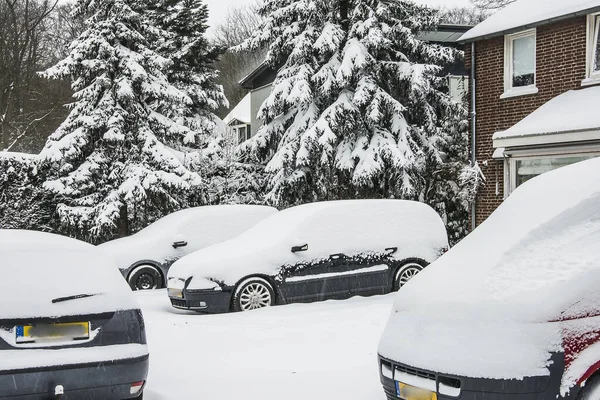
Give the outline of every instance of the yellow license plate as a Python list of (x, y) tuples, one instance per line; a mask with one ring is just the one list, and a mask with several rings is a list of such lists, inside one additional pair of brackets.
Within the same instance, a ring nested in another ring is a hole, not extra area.
[(437, 400), (437, 394), (434, 392), (412, 386), (400, 382), (396, 382), (396, 386), (397, 396), (405, 400)]
[(73, 322), (71, 323), (37, 324), (25, 325), (18, 325), (15, 327), (17, 343), (30, 343), (61, 340), (84, 340), (89, 338), (89, 322)]
[(183, 298), (182, 289), (174, 289), (170, 288), (169, 290), (168, 288), (168, 296), (172, 298)]

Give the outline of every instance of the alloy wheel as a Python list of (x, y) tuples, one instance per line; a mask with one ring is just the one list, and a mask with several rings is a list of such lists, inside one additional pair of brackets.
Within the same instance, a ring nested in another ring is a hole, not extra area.
[(240, 295), (239, 302), (241, 310), (244, 311), (256, 309), (270, 306), (272, 303), (272, 296), (268, 287), (260, 282), (253, 282), (242, 288)]

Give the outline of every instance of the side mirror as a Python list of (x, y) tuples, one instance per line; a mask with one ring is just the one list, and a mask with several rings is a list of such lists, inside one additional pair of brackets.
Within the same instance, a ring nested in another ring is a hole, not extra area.
[(183, 247), (187, 246), (187, 241), (183, 240), (179, 240), (181, 241), (176, 241), (172, 244), (173, 248), (178, 249), (176, 248)]
[(292, 252), (294, 253), (298, 252), (307, 251), (308, 249), (308, 244), (303, 244), (305, 245), (297, 246), (293, 246), (291, 249)]
[(386, 248), (385, 250), (387, 254), (387, 255), (391, 255), (397, 252), (398, 248), (399, 247), (388, 247), (390, 248)]

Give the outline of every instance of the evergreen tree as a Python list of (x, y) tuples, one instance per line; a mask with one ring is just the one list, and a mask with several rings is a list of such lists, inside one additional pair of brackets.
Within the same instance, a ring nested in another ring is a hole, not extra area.
[(225, 49), (211, 45), (205, 36), (207, 28), (208, 6), (201, 0), (156, 0), (149, 2), (148, 14), (151, 20), (167, 34), (158, 41), (152, 44), (157, 52), (172, 61), (166, 73), (167, 81), (187, 95), (191, 102), (185, 108), (172, 108), (169, 102), (162, 104), (161, 112), (165, 115), (181, 122), (192, 131), (203, 136), (186, 138), (186, 144), (204, 148), (217, 129), (217, 118), (214, 113), (220, 106), (229, 107), (228, 102), (224, 94), (222, 86), (217, 83), (218, 73), (213, 66)]
[[(439, 17), (436, 11), (402, 0), (267, 0), (259, 10), (265, 20), (256, 34), (241, 45), (239, 49), (256, 48), (266, 45), (269, 49), (266, 61), (279, 70), (272, 89), (259, 112), (263, 125), (244, 149), (271, 161), (266, 168), (271, 174), (269, 201), (284, 206), (322, 199), (392, 197), (437, 202), (439, 197), (430, 193), (441, 191), (434, 176), (450, 160), (441, 147), (464, 140), (453, 136), (464, 135), (464, 130), (451, 125), (463, 120), (464, 109), (449, 98), (446, 80), (440, 77), (441, 66), (453, 61), (457, 55), (454, 50), (421, 41), (417, 37), (420, 32), (435, 29)], [(467, 145), (460, 154), (457, 161), (464, 161)]]
[(58, 208), (61, 231), (94, 242), (129, 233), (138, 229), (168, 212), (203, 202), (203, 183), (196, 169), (198, 153), (184, 150), (189, 143), (196, 143), (200, 132), (188, 123), (193, 114), (187, 107), (202, 104), (193, 97), (193, 90), (184, 91), (174, 83), (173, 76), (190, 77), (178, 69), (184, 64), (158, 52), (157, 44), (167, 45), (173, 38), (173, 33), (154, 23), (147, 10), (148, 4), (143, 0), (78, 0), (76, 10), (81, 15), (87, 15), (86, 29), (72, 45), (69, 56), (43, 73), (48, 78), (71, 77), (75, 100), (69, 116), (51, 137), (40, 155), (47, 175), (44, 187), (55, 193), (60, 201)]

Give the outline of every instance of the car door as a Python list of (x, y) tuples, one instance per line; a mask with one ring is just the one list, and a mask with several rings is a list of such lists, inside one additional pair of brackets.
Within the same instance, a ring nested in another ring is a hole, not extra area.
[(319, 260), (310, 260), (301, 263), (289, 269), (284, 278), (281, 286), (281, 290), (284, 297), (288, 302), (305, 302), (318, 301), (330, 299), (342, 299), (350, 297), (351, 266), (347, 264), (345, 255), (341, 254), (332, 254), (327, 258)]
[(389, 255), (390, 250), (384, 252), (375, 254), (371, 254), (367, 257), (359, 255), (349, 262), (351, 265), (352, 274), (350, 277), (350, 289), (351, 295), (372, 295), (385, 294), (390, 292), (392, 287), (393, 271), (393, 263)]

